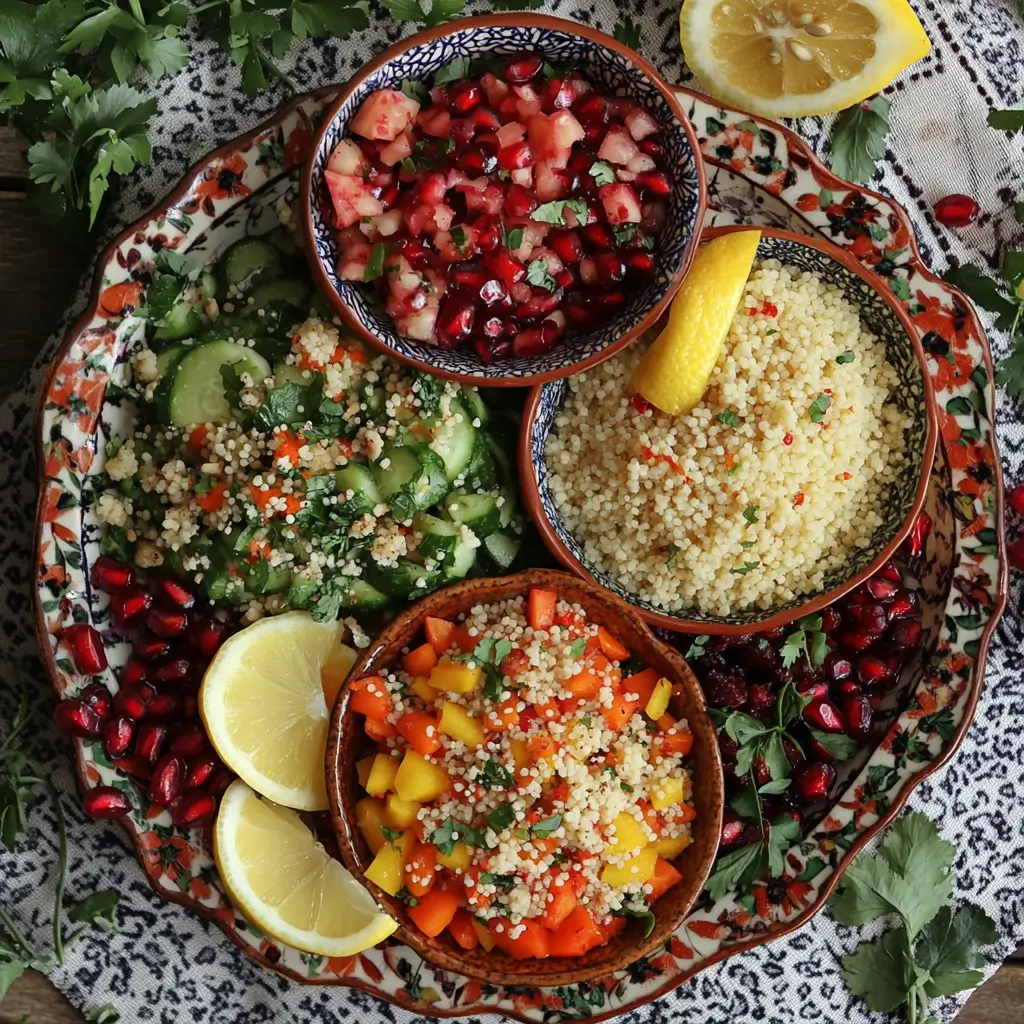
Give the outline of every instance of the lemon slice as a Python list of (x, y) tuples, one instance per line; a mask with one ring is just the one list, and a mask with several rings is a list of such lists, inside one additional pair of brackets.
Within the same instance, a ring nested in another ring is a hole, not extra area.
[(236, 780), (224, 793), (214, 831), (214, 857), (224, 885), (239, 910), (268, 935), (297, 949), (330, 957), (350, 956), (377, 944), (395, 932), (398, 923), (381, 911), (365, 888), (336, 860), (332, 859), (295, 812), (261, 799), (242, 780)]
[(304, 810), (322, 810), (328, 808), (324, 766), (330, 706), (344, 676), (355, 660), (355, 652), (341, 644), (342, 623), (318, 623), (307, 612), (291, 612), (259, 620), (231, 637), (218, 651), (204, 677), (200, 692), (200, 713), (210, 739), (222, 761), (257, 792), (279, 804)]
[(681, 41), (685, 60), (703, 86), (716, 100), (774, 118), (830, 113), (852, 106), (881, 90), (904, 68), (926, 55), (930, 49), (929, 39), (907, 0), (684, 0), (680, 13)]
[(636, 366), (632, 380), (634, 388), (657, 408), (672, 415), (686, 414), (700, 402), (720, 354), (752, 267), (761, 236), (760, 230), (750, 230), (725, 234), (701, 246), (690, 270), (671, 305), (667, 324)]

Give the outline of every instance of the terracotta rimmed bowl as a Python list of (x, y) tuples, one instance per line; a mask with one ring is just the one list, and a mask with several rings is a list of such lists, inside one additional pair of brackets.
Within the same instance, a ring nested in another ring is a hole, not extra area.
[(365, 735), (362, 717), (349, 710), (350, 690), (343, 689), (333, 708), (326, 759), (327, 786), (333, 826), (343, 861), (400, 923), (396, 935), (432, 963), (465, 976), (498, 984), (548, 987), (581, 982), (605, 976), (624, 967), (665, 943), (692, 907), (704, 886), (718, 847), (724, 801), (724, 782), (717, 741), (697, 680), (679, 653), (655, 637), (635, 610), (599, 586), (555, 570), (529, 570), (510, 577), (469, 580), (430, 595), (399, 615), (364, 652), (348, 677), (352, 681), (397, 665), (402, 650), (418, 640), (427, 615), (453, 619), (475, 606), (525, 595), (532, 586), (548, 587), (585, 608), (590, 619), (613, 629), (629, 650), (674, 683), (671, 713), (687, 720), (695, 740), (689, 759), (693, 769), (693, 800), (697, 815), (692, 827), (692, 843), (674, 862), (683, 879), (654, 904), (655, 927), (645, 939), (641, 922), (634, 920), (606, 945), (577, 958), (515, 960), (498, 950), (462, 950), (445, 934), (429, 938), (408, 917), (403, 903), (364, 878), (372, 856), (356, 824), (355, 804), (364, 794), (357, 782), (356, 762), (373, 749)]
[[(704, 175), (695, 135), (673, 89), (640, 56), (611, 37), (581, 24), (544, 16), (520, 13), (461, 19), (400, 41), (362, 68), (349, 81), (321, 124), (303, 176), (301, 206), (309, 263), (318, 286), (330, 300), (347, 326), (367, 344), (427, 372), (474, 384), (492, 386), (527, 386), (578, 372), (610, 356), (652, 325), (669, 303), (693, 260), (705, 205)], [(470, 345), (446, 349), (400, 336), (374, 290), (365, 284), (342, 281), (337, 274), (338, 252), (334, 229), (324, 212), (328, 207), (323, 173), (330, 153), (347, 132), (350, 120), (370, 93), (381, 88), (398, 88), (405, 79), (425, 81), (456, 58), (528, 52), (538, 52), (554, 63), (573, 63), (610, 95), (625, 96), (641, 104), (661, 123), (666, 172), (672, 183), (666, 222), (657, 240), (655, 273), (648, 284), (631, 294), (623, 311), (591, 331), (570, 333), (544, 354), (485, 363)]]
[[(764, 226), (757, 254), (758, 260), (774, 259), (820, 275), (824, 280), (838, 285), (859, 308), (863, 324), (885, 344), (887, 356), (901, 379), (893, 398), (913, 419), (905, 437), (909, 468), (888, 495), (881, 522), (869, 546), (851, 555), (844, 565), (830, 574), (821, 590), (768, 609), (755, 609), (722, 617), (684, 608), (673, 614), (625, 588), (617, 579), (594, 564), (563, 521), (552, 498), (545, 449), (557, 415), (569, 390), (565, 379), (533, 388), (526, 403), (519, 441), (519, 474), (525, 506), (550, 551), (571, 571), (612, 591), (636, 608), (648, 623), (674, 631), (719, 634), (737, 633), (783, 625), (826, 606), (871, 576), (895, 551), (910, 530), (925, 500), (939, 432), (934, 393), (926, 385), (928, 374), (925, 352), (904, 308), (883, 281), (848, 252), (827, 241)], [(707, 229), (702, 235), (702, 241), (744, 229), (742, 225)]]

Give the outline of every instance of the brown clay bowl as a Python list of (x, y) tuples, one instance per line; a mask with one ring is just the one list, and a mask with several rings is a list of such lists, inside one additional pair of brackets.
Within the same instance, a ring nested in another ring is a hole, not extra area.
[(529, 570), (510, 577), (469, 580), (434, 593), (400, 614), (364, 652), (348, 677), (352, 681), (395, 665), (403, 648), (417, 640), (427, 615), (453, 619), (475, 606), (525, 594), (531, 586), (549, 587), (585, 607), (589, 618), (612, 629), (632, 652), (673, 682), (672, 713), (687, 720), (692, 731), (693, 798), (697, 816), (692, 826), (692, 843), (674, 862), (683, 879), (653, 904), (655, 927), (645, 939), (641, 922), (634, 920), (606, 945), (579, 957), (517, 960), (497, 950), (462, 950), (445, 934), (429, 938), (412, 923), (402, 903), (365, 879), (364, 872), (373, 858), (356, 824), (354, 805), (363, 796), (356, 777), (356, 762), (372, 748), (362, 729), (362, 718), (349, 711), (350, 688), (343, 688), (333, 708), (325, 762), (331, 819), (343, 861), (400, 924), (396, 936), (438, 967), (502, 985), (556, 986), (602, 977), (620, 969), (664, 943), (683, 920), (703, 888), (718, 848), (724, 800), (724, 783), (717, 740), (697, 680), (679, 653), (654, 637), (636, 611), (599, 586), (555, 570)]
[[(762, 226), (758, 260), (773, 259), (819, 273), (824, 280), (839, 285), (860, 310), (863, 322), (886, 346), (887, 355), (900, 377), (897, 399), (913, 420), (907, 439), (908, 468), (897, 486), (888, 493), (882, 521), (867, 549), (854, 553), (826, 579), (823, 589), (769, 609), (755, 609), (720, 617), (685, 609), (673, 614), (648, 602), (643, 596), (628, 591), (612, 575), (586, 560), (582, 546), (562, 520), (550, 494), (545, 449), (558, 410), (569, 388), (565, 380), (534, 387), (527, 398), (520, 431), (518, 453), (521, 492), (529, 515), (549, 550), (562, 564), (582, 578), (608, 588), (628, 602), (651, 625), (678, 632), (705, 634), (740, 634), (784, 625), (824, 608), (874, 574), (893, 554), (909, 533), (925, 501), (939, 433), (934, 391), (930, 386), (926, 355), (905, 308), (882, 277), (865, 268), (853, 254), (823, 239)], [(705, 229), (702, 242), (736, 231), (749, 230), (749, 225)]]

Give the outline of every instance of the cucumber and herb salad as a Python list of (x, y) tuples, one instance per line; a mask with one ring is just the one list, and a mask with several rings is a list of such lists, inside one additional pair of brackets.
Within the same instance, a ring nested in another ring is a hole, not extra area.
[(519, 556), (523, 528), (513, 470), (481, 394), (370, 354), (335, 325), (287, 236), (273, 234), (236, 241), (212, 264), (170, 252), (160, 254), (146, 298), (147, 344), (133, 355), (131, 387), (140, 408), (134, 435), (108, 441), (106, 471), (96, 498), (97, 515), (106, 525), (104, 550), (147, 567), (165, 565), (198, 581), (212, 603), (242, 606), (247, 619), (289, 608), (308, 609), (321, 620), (408, 602), (466, 575), (507, 572)]

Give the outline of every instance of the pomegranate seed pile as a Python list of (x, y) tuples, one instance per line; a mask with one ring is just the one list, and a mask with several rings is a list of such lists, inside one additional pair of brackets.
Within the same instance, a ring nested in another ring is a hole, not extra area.
[(341, 140), (328, 161), (325, 178), (339, 234), (339, 275), (344, 281), (373, 282), (385, 296), (385, 309), (402, 335), (444, 347), (470, 343), (486, 363), (508, 356), (531, 356), (550, 350), (569, 327), (590, 328), (624, 308), (628, 291), (654, 272), (653, 244), (666, 216), (671, 183), (664, 170), (658, 121), (630, 100), (605, 96), (576, 72), (559, 73), (536, 54), (518, 54), (494, 72), (453, 80), (452, 66), (442, 71), (430, 93), (417, 83), (404, 91), (382, 89), (368, 96), (350, 124), (353, 138)]
[[(229, 633), (229, 625), (200, 608), (189, 585), (168, 577), (154, 578), (144, 587), (133, 568), (104, 555), (92, 565), (92, 584), (110, 596), (109, 611), (112, 625), (121, 634), (134, 636), (134, 651), (122, 669), (116, 695), (103, 682), (92, 682), (78, 697), (59, 700), (55, 710), (55, 722), (68, 735), (101, 742), (113, 766), (145, 788), (153, 802), (169, 809), (175, 824), (186, 828), (210, 823), (215, 813), (218, 799), (235, 777), (214, 754), (198, 714), (197, 693), (206, 667)], [(62, 638), (80, 675), (99, 675), (108, 665), (100, 634), (91, 624), (76, 624), (65, 628)], [(94, 818), (117, 818), (133, 810), (127, 794), (115, 786), (101, 786), (88, 790), (82, 800), (86, 812)]]

